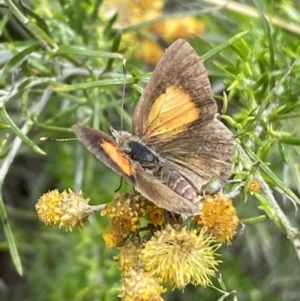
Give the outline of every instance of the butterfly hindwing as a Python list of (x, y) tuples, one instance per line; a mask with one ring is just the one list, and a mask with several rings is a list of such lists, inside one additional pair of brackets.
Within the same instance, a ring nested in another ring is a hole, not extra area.
[(185, 216), (189, 216), (196, 215), (200, 213), (200, 201), (192, 202), (189, 200), (178, 194), (160, 181), (160, 179), (155, 178), (139, 166), (137, 168), (135, 189), (141, 193), (145, 197), (159, 207), (167, 210), (173, 212), (180, 214), (184, 214)]
[(152, 145), (151, 147), (155, 149), (168, 161), (176, 165), (176, 169), (186, 178), (192, 182), (198, 191), (201, 189), (202, 185), (209, 181), (211, 177), (216, 177), (225, 182), (227, 181), (230, 175), (231, 167), (231, 162), (234, 150), (234, 143), (231, 132), (217, 119), (205, 122), (187, 130), (184, 134), (180, 134), (171, 141), (164, 141), (164, 143), (159, 145)]

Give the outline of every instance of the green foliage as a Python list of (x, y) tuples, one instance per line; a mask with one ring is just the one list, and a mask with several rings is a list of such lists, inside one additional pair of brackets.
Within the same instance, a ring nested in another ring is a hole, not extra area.
[[(115, 15), (107, 22), (99, 12), (103, 1), (80, 1), (75, 3), (66, 1), (31, 1), (31, 8), (6, 0), (0, 2), (3, 12), (0, 21), (0, 99), (1, 155), (0, 182), (1, 186), (0, 213), (4, 235), (1, 235), (1, 253), (9, 253), (13, 263), (6, 262), (14, 281), (10, 282), (0, 271), (0, 275), (6, 283), (0, 286), (0, 295), (10, 300), (18, 300), (16, 296), (23, 290), (23, 295), (19, 300), (69, 300), (116, 300), (119, 276), (112, 259), (115, 252), (107, 249), (101, 237), (107, 222), (98, 216), (90, 218), (90, 223), (81, 232), (65, 233), (52, 228), (48, 229), (38, 221), (34, 208), (38, 197), (52, 188), (82, 190), (93, 204), (105, 203), (111, 199), (120, 179), (85, 151), (76, 141), (56, 142), (40, 142), (39, 137), (74, 138), (70, 128), (74, 123), (85, 123), (108, 132), (110, 126), (119, 129), (123, 86), (126, 82), (124, 125), (126, 129), (130, 128), (130, 117), (145, 80), (149, 78), (146, 64), (142, 64), (133, 57), (133, 50), (138, 47), (139, 40), (131, 40), (132, 45), (122, 44), (124, 32), (138, 34), (150, 22), (143, 22), (120, 31), (116, 25), (119, 16)], [(297, 1), (253, 1), (249, 7), (237, 5), (238, 11), (229, 5), (227, 9), (217, 9), (208, 1), (203, 1), (208, 12), (198, 17), (207, 26), (204, 35), (191, 38), (191, 43), (205, 61), (217, 100), (222, 100), (224, 107), (220, 119), (224, 120), (235, 135), (239, 146), (235, 157), (234, 178), (246, 184), (234, 201), (243, 224), (231, 246), (222, 246), (222, 282), (214, 284), (229, 294), (226, 300), (233, 300), (234, 296), (239, 300), (296, 300), (299, 295), (299, 231), (296, 225), (300, 222), (295, 209), (299, 206), (300, 180), (299, 156), (300, 152), (300, 75), (299, 46), (300, 26), (291, 22), (299, 23), (300, 17)], [(216, 300), (227, 295), (212, 289), (189, 288), (185, 291), (166, 294), (166, 300)], [(262, 188), (260, 193), (249, 196), (249, 186), (253, 178), (258, 179)], [(127, 76), (123, 75), (123, 58), (127, 58)], [(21, 281), (14, 270), (26, 277)], [(186, 15), (179, 6), (174, 11)], [(232, 184), (227, 191), (231, 191), (239, 184)], [(14, 292), (3, 289), (7, 284)], [(122, 190), (131, 189), (124, 184)]]

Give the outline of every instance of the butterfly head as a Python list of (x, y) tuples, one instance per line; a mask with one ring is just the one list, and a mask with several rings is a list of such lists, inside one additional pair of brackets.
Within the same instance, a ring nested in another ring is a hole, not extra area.
[(118, 131), (114, 129), (111, 126), (110, 130), (112, 134), (112, 135), (117, 143), (121, 146), (123, 145), (125, 141), (129, 139), (132, 135), (130, 132), (126, 131)]
[(141, 139), (140, 139), (137, 137), (132, 135), (130, 132), (126, 131), (118, 131), (112, 128), (110, 128), (112, 135), (117, 143), (122, 149), (124, 151), (128, 153), (129, 152), (131, 152), (132, 148), (131, 143), (132, 145), (132, 142), (142, 143)]
[(112, 135), (117, 143), (125, 153), (131, 153), (134, 146), (134, 145), (139, 144), (143, 145), (144, 144), (140, 138), (131, 134), (130, 132), (126, 131), (118, 131), (112, 128), (110, 129), (112, 134)]

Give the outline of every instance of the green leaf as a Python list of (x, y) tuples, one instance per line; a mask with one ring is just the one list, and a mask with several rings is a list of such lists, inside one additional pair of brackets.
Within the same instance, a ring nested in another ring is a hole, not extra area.
[(135, 83), (136, 80), (132, 78), (127, 78), (125, 79), (108, 79), (95, 81), (82, 83), (70, 85), (60, 84), (56, 82), (52, 82), (53, 87), (54, 91), (59, 92), (67, 92), (84, 89), (89, 89), (97, 87), (105, 87), (110, 86), (123, 85), (125, 81), (126, 84), (131, 84)]
[(225, 42), (219, 45), (210, 51), (205, 54), (201, 56), (202, 60), (205, 61), (211, 57), (215, 55), (231, 45), (240, 39), (244, 36), (250, 31), (248, 30), (241, 32), (235, 35), (229, 39)]
[(33, 44), (21, 51), (12, 57), (4, 66), (0, 72), (0, 80), (4, 79), (9, 73), (13, 72), (14, 69), (18, 67), (17, 66), (21, 65), (24, 60), (27, 59), (30, 54), (40, 49), (40, 47), (38, 43), (33, 43)]
[(105, 52), (92, 50), (70, 46), (62, 46), (58, 49), (47, 52), (52, 56), (65, 54), (72, 55), (78, 55), (86, 57), (106, 58), (122, 59), (125, 57), (124, 56), (118, 53), (109, 52)]
[(4, 106), (3, 105), (0, 109), (0, 113), (4, 119), (17, 136), (25, 143), (36, 152), (40, 154), (45, 155), (46, 153), (38, 146), (24, 134), (22, 132), (13, 121), (7, 113)]
[(291, 145), (298, 145), (299, 147), (300, 143), (300, 139), (295, 138), (291, 137), (281, 137), (283, 138), (279, 138), (278, 141), (280, 143)]
[[(7, 240), (8, 246), (9, 251), (15, 268), (19, 275), (22, 276), (23, 274), (23, 270), (19, 254), (17, 248), (14, 236), (9, 223), (8, 220), (7, 215), (2, 197), (0, 196), (0, 216), (4, 231), (5, 236)], [(2, 190), (2, 186), (1, 184), (1, 188)]]

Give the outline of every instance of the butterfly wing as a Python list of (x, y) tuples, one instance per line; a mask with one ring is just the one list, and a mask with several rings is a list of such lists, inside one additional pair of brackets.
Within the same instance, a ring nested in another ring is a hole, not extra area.
[(232, 134), (220, 121), (216, 120), (217, 106), (212, 94), (211, 87), (205, 67), (194, 49), (184, 40), (180, 39), (173, 43), (168, 49), (156, 67), (150, 80), (137, 106), (133, 116), (133, 134), (142, 138), (148, 146), (170, 162), (176, 169), (198, 189), (214, 175), (224, 181), (228, 180), (234, 147)]
[(163, 184), (160, 180), (155, 178), (150, 174), (146, 172), (143, 168), (134, 162), (124, 153), (116, 142), (108, 135), (104, 132), (80, 125), (73, 125), (72, 129), (79, 139), (87, 148), (94, 155), (105, 164), (119, 174), (127, 179), (135, 188), (138, 191), (145, 197), (160, 207), (175, 213), (184, 214), (187, 216), (199, 214), (200, 208), (200, 203), (193, 203), (179, 195)]
[(92, 153), (100, 160), (113, 170), (126, 178), (131, 184), (135, 185), (135, 181), (136, 171), (133, 166), (131, 160), (127, 156), (120, 148), (113, 138), (101, 131), (90, 128), (85, 126), (79, 125), (73, 125), (72, 130), (76, 135), (79, 140), (85, 145), (88, 150)]
[(158, 63), (148, 84), (136, 107), (133, 117), (133, 134), (149, 142), (154, 141), (160, 141), (186, 131), (191, 124), (212, 120), (217, 112), (217, 107), (212, 94), (210, 84), (205, 67), (197, 54), (187, 41), (180, 39), (172, 44), (166, 51), (163, 57)]
[(212, 176), (216, 177), (225, 182), (230, 177), (231, 165), (234, 149), (234, 143), (231, 132), (218, 120), (212, 120), (197, 125), (188, 129), (186, 132), (182, 133), (170, 140), (164, 140), (164, 143), (152, 147), (163, 157), (167, 159), (170, 163), (175, 164), (177, 169), (181, 175), (190, 180), (198, 191), (201, 189), (202, 185), (207, 183)]
[(137, 166), (136, 173), (136, 182), (135, 189), (141, 193), (145, 198), (149, 200), (155, 204), (159, 207), (175, 213), (182, 214), (185, 216), (190, 216), (199, 215), (201, 206), (199, 199), (192, 201), (187, 199), (177, 193), (161, 182), (161, 180), (154, 177), (139, 166)]

